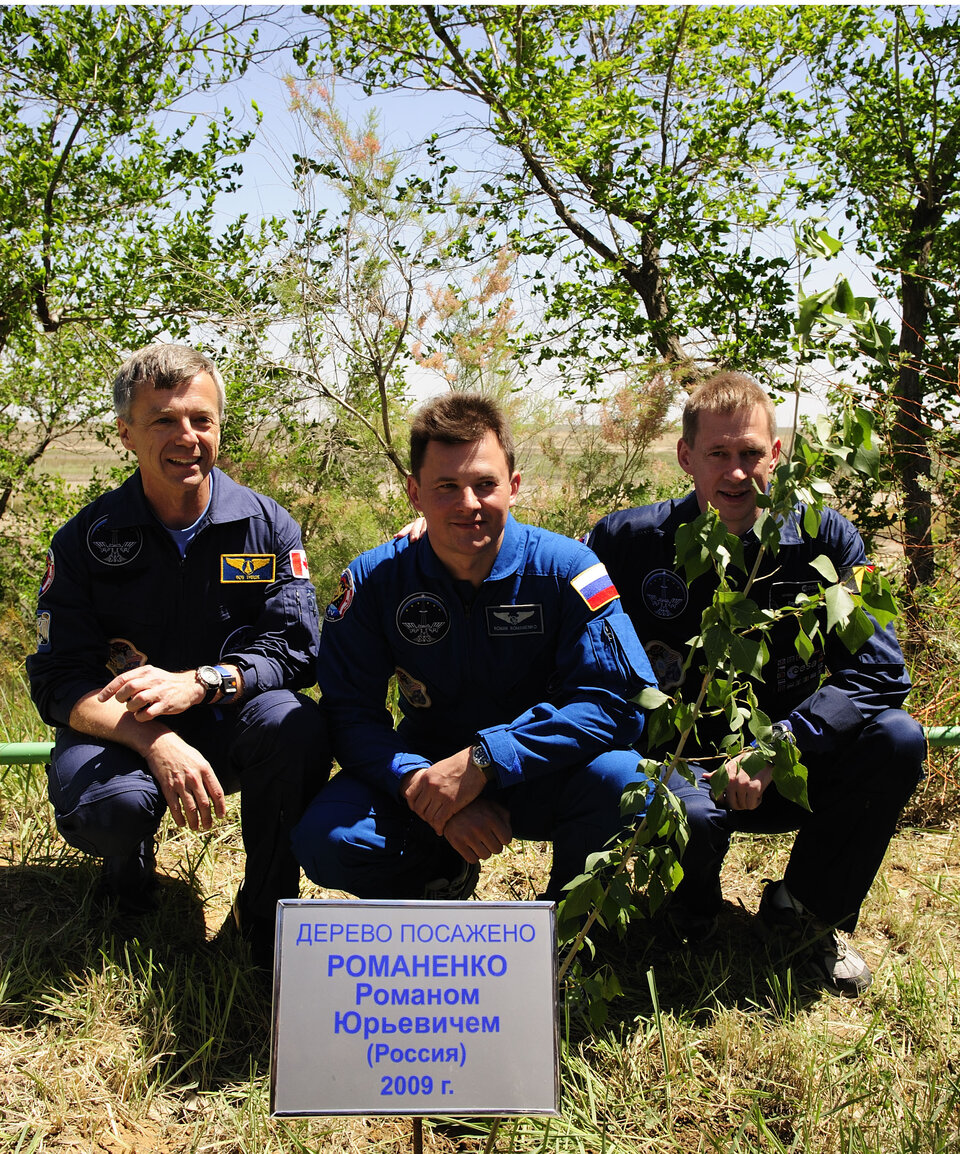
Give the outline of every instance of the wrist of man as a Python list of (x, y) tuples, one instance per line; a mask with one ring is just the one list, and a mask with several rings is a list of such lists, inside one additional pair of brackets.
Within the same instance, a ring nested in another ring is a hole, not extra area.
[(195, 672), (196, 681), (204, 691), (203, 697), (198, 704), (204, 705), (221, 704), (229, 704), (239, 699), (242, 692), (242, 675), (236, 666), (216, 665), (200, 665)]
[(481, 773), (486, 783), (498, 784), (499, 780), (496, 767), (484, 742), (478, 737), (470, 748), (469, 766)]

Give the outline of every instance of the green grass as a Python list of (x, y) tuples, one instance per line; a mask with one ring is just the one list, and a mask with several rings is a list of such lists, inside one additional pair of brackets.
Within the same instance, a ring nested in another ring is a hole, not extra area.
[[(599, 957), (615, 968), (624, 990), (603, 1029), (591, 1030), (575, 989), (560, 1000), (562, 1111), (560, 1118), (506, 1118), (491, 1147), (498, 1151), (640, 1152), (945, 1152), (960, 1149), (960, 837), (950, 830), (905, 830), (897, 835), (865, 908), (857, 942), (875, 970), (875, 987), (860, 1001), (839, 1000), (807, 985), (783, 960), (769, 956), (750, 930), (763, 879), (782, 871), (790, 840), (739, 838), (724, 871), (727, 902), (717, 939), (704, 951), (670, 951), (640, 923)], [(159, 858), (163, 880), (159, 913), (143, 920), (135, 937), (98, 918), (91, 900), (97, 865), (64, 845), (52, 824), (42, 767), (18, 767), (0, 773), (0, 1151), (210, 1152), (411, 1151), (410, 1118), (277, 1120), (269, 1118), (269, 1000), (263, 985), (235, 945), (217, 937), (243, 870), (236, 811), (209, 836), (163, 827)], [(531, 897), (542, 883), (547, 847), (525, 844), (485, 869), (479, 896), (490, 899)], [(424, 1124), (424, 1149), (442, 1154), (485, 1150), (491, 1120), (431, 1120)], [(0, 695), (3, 733), (13, 740), (39, 736), (32, 709), (16, 677)]]

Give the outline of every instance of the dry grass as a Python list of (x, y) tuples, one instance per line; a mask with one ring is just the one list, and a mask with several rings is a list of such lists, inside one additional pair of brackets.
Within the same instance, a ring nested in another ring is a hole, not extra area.
[[(603, 1031), (590, 1031), (574, 994), (566, 1004), (563, 1044), (563, 1116), (558, 1120), (507, 1119), (495, 1138), (498, 1151), (956, 1150), (960, 1135), (958, 940), (960, 936), (960, 839), (955, 832), (899, 833), (865, 909), (857, 940), (877, 974), (873, 991), (859, 1002), (835, 999), (798, 984), (797, 976), (764, 953), (749, 929), (763, 877), (779, 874), (789, 847), (787, 839), (737, 839), (724, 874), (728, 901), (717, 940), (704, 952), (667, 950), (641, 923), (601, 955), (614, 966), (625, 990)], [(0, 954), (2, 958), (0, 1150), (92, 1152), (401, 1151), (413, 1148), (410, 1119), (271, 1120), (268, 1115), (269, 1008), (266, 990), (235, 947), (216, 938), (242, 872), (242, 852), (233, 820), (206, 837), (165, 827), (159, 853), (163, 907), (129, 939), (98, 920), (89, 901), (96, 866), (65, 848), (51, 827), (39, 769), (10, 769), (0, 789)], [(529, 898), (542, 886), (547, 847), (525, 844), (484, 872), (479, 898)], [(425, 1124), (425, 1149), (443, 1154), (482, 1150), (490, 1122), (433, 1122)], [(305, 896), (335, 896), (306, 886)]]

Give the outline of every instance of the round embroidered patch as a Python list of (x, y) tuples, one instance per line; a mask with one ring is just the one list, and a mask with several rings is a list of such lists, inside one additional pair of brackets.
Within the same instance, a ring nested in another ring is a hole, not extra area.
[(355, 595), (355, 584), (352, 570), (346, 569), (340, 574), (340, 594), (327, 607), (324, 615), (326, 620), (333, 622), (342, 619), (351, 605)]
[(108, 528), (108, 517), (103, 517), (91, 526), (87, 534), (87, 545), (90, 552), (95, 558), (106, 565), (117, 566), (128, 564), (136, 558), (142, 547), (142, 533), (138, 526), (124, 526), (118, 529)]
[(431, 645), (441, 640), (449, 630), (450, 620), (447, 608), (441, 598), (426, 592), (418, 592), (406, 598), (399, 606), (396, 617), (396, 623), (399, 633), (408, 641), (417, 645)]
[(643, 583), (641, 593), (643, 603), (650, 613), (661, 619), (670, 619), (676, 617), (685, 609), (688, 602), (688, 590), (684, 580), (671, 570), (657, 569), (648, 574)]

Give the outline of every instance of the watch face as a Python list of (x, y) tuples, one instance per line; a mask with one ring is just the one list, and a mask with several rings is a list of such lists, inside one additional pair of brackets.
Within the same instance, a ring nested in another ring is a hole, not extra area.
[(197, 671), (197, 675), (200, 682), (208, 688), (219, 688), (221, 683), (221, 676), (215, 668), (207, 665), (208, 666), (200, 666)]
[(482, 744), (475, 744), (471, 751), (471, 757), (478, 768), (483, 769), (487, 768), (491, 764), (491, 760), (485, 748)]

